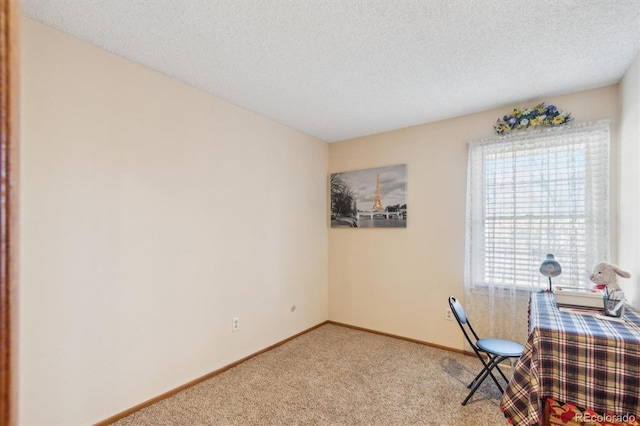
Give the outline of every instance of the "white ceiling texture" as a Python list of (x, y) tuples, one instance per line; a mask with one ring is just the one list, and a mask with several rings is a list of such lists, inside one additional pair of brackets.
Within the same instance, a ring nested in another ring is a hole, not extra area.
[(618, 82), (640, 51), (640, 0), (193, 0), (22, 0), (22, 13), (97, 46), (324, 141), (333, 142), (459, 116), (493, 108), (521, 106), (534, 99), (606, 86)]

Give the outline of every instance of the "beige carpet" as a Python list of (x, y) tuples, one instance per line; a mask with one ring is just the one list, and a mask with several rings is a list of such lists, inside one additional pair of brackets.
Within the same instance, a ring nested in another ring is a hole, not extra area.
[(499, 392), (490, 379), (485, 382), (466, 406), (460, 405), (469, 390), (465, 387), (481, 369), (479, 359), (389, 337), (327, 324), (223, 373), (119, 421), (117, 425), (471, 425), (507, 425), (499, 409)]

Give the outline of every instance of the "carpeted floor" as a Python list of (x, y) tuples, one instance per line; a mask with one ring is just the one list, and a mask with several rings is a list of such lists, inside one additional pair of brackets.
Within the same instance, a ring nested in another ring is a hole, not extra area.
[(255, 357), (238, 366), (119, 421), (116, 425), (394, 425), (507, 425), (499, 409), (500, 394), (492, 380), (486, 380), (466, 406), (460, 404), (468, 392), (466, 386), (482, 368), (476, 358), (397, 339), (330, 324), (326, 324), (268, 352)]

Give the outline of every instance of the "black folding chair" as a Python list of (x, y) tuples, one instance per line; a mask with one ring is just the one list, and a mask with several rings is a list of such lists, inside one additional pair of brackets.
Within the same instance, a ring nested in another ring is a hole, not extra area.
[[(455, 298), (451, 296), (449, 299), (449, 305), (466, 339), (482, 363), (483, 368), (468, 386), (471, 390), (467, 397), (463, 400), (462, 405), (466, 404), (478, 388), (487, 377), (491, 376), (501, 393), (505, 393), (492, 371), (496, 369), (508, 384), (508, 379), (500, 368), (499, 363), (510, 358), (519, 358), (522, 354), (524, 347), (520, 344), (510, 340), (495, 338), (488, 338), (480, 339), (472, 327), (460, 302)], [(487, 356), (487, 361), (484, 360), (483, 354)]]

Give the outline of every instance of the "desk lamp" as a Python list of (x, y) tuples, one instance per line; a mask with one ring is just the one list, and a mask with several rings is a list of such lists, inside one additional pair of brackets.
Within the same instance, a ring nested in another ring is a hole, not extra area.
[(547, 254), (545, 260), (541, 263), (539, 271), (544, 276), (549, 277), (549, 292), (552, 292), (552, 282), (551, 278), (559, 276), (562, 272), (560, 264), (556, 261), (553, 254)]

